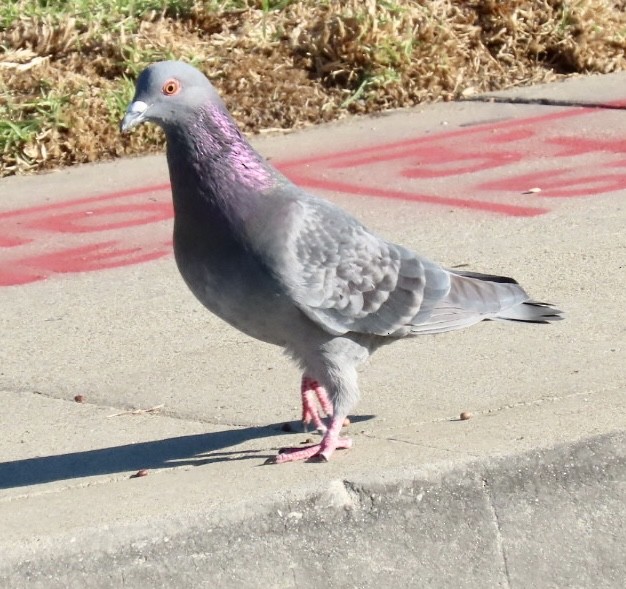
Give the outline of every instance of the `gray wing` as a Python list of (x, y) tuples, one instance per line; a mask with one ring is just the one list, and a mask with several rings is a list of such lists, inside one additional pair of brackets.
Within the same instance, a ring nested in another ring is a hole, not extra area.
[(410, 332), (412, 322), (421, 313), (425, 314), (450, 290), (450, 274), (437, 265), (400, 246), (388, 242), (374, 235), (348, 214), (324, 201), (299, 201), (289, 225), (288, 242), (281, 255), (277, 274), (297, 306), (310, 318), (331, 333), (339, 335), (351, 332), (370, 334), (400, 336)]
[(413, 333), (437, 333), (462, 328), (491, 317), (528, 299), (528, 295), (512, 279), (476, 274), (449, 271), (403, 247), (386, 241), (371, 233), (354, 218), (328, 202), (311, 198), (291, 201), (288, 214), (281, 215), (281, 241), (265, 242), (265, 249), (273, 252), (265, 260), (299, 309), (328, 332), (339, 335), (351, 332), (398, 337)]

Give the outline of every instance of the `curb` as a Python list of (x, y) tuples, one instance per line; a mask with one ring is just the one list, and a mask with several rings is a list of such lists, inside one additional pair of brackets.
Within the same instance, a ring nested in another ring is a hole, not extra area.
[(31, 545), (28, 555), (17, 556), (0, 569), (3, 587), (85, 587), (155, 586), (236, 587), (326, 587), (408, 586), (429, 587), (621, 587), (626, 570), (626, 430), (547, 449), (462, 463), (440, 463), (424, 468), (347, 481), (336, 480), (312, 492), (291, 492), (262, 506), (230, 505), (218, 512), (186, 514), (167, 530), (154, 520), (140, 530), (121, 526), (85, 532), (83, 537), (58, 538), (52, 546)]

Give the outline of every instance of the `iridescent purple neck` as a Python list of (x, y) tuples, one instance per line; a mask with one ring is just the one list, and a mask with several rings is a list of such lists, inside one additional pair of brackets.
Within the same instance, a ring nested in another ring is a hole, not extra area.
[(197, 163), (205, 172), (227, 176), (230, 182), (244, 186), (250, 189), (262, 191), (272, 186), (275, 180), (274, 174), (271, 168), (251, 146), (242, 134), (223, 106), (211, 103), (199, 110), (196, 117), (189, 126), (189, 132)]
[(212, 231), (243, 231), (247, 223), (261, 214), (277, 185), (284, 182), (284, 178), (255, 151), (243, 136), (223, 105), (210, 103), (192, 113), (186, 120), (166, 129), (167, 139), (167, 151), (175, 213), (177, 217), (185, 216), (187, 225), (197, 222), (204, 226), (213, 225)]

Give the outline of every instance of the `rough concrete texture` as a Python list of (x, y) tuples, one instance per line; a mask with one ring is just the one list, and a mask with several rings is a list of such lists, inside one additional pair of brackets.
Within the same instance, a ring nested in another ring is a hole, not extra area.
[[(349, 426), (355, 449), (336, 453), (329, 464), (262, 465), (280, 446), (301, 444), (315, 435), (298, 433), (299, 374), (277, 350), (241, 335), (206, 312), (185, 289), (171, 257), (171, 208), (164, 157), (149, 157), (81, 167), (33, 177), (4, 179), (0, 187), (0, 566), (0, 587), (102, 586), (315, 587), (415, 586), (420, 587), (622, 587), (626, 566), (626, 470), (623, 458), (626, 421), (625, 271), (626, 115), (615, 106), (626, 99), (626, 75), (586, 78), (506, 95), (516, 104), (480, 102), (438, 105), (324, 126), (284, 136), (257, 138), (254, 144), (295, 180), (348, 208), (376, 232), (449, 265), (515, 276), (536, 298), (558, 303), (567, 319), (550, 327), (488, 323), (460, 332), (400, 342), (378, 352), (361, 372), (362, 397)], [(570, 105), (587, 96), (612, 108), (520, 104), (528, 92)], [(462, 410), (474, 413), (469, 421), (457, 420)], [(149, 476), (129, 478), (143, 468)]]
[(626, 502), (626, 437), (621, 432), (551, 449), (458, 464), (436, 463), (422, 469), (378, 472), (356, 479), (332, 479), (311, 489), (306, 498), (288, 497), (215, 516), (200, 507), (193, 517), (179, 517), (175, 531), (171, 522), (150, 521), (133, 529), (87, 530), (63, 543), (41, 547), (5, 568), (6, 587), (152, 587), (156, 586), (257, 587), (472, 587), (621, 587), (626, 570), (626, 562), (619, 558), (626, 544), (626, 530), (615, 518)]

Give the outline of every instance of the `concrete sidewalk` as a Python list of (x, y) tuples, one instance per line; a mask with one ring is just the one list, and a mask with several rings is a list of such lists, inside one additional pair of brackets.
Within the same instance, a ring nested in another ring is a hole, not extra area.
[[(328, 464), (261, 465), (282, 446), (300, 444), (314, 435), (284, 432), (285, 422), (298, 430), (299, 373), (278, 350), (245, 337), (206, 312), (181, 283), (171, 255), (171, 205), (163, 156), (125, 160), (0, 181), (0, 508), (0, 587), (188, 587), (355, 587), (378, 586), (451, 587), (622, 587), (626, 569), (626, 312), (623, 305), (626, 288), (626, 74), (588, 78), (317, 127), (287, 135), (255, 138), (254, 145), (293, 179), (349, 209), (375, 231), (448, 265), (513, 276), (537, 299), (553, 302), (566, 312), (566, 321), (549, 326), (487, 323), (459, 332), (401, 342), (378, 352), (361, 374), (362, 397), (349, 428), (355, 449), (336, 453)], [(475, 414), (468, 422), (456, 419), (463, 410)], [(131, 478), (140, 468), (149, 470), (146, 477)]]

